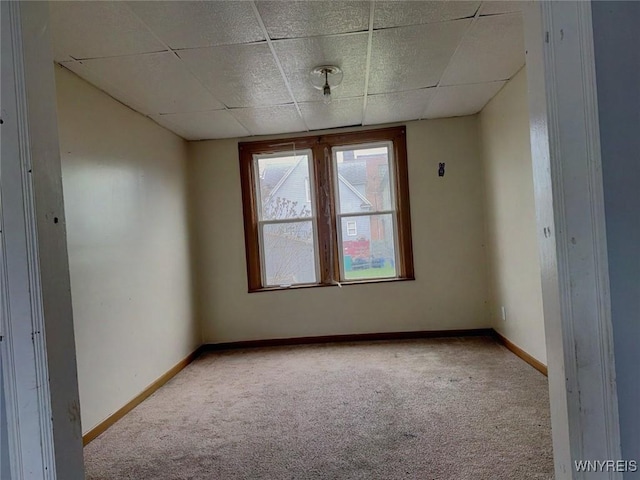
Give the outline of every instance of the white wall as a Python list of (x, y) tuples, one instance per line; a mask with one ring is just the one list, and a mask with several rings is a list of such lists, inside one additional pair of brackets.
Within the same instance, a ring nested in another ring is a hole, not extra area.
[[(526, 72), (524, 67), (487, 105), (480, 114), (480, 127), (484, 168), (487, 248), (489, 288), (488, 314), (492, 325), (496, 330), (539, 361), (546, 364), (546, 354), (539, 257), (536, 241), (536, 225), (529, 129), (529, 119)], [(506, 322), (502, 318), (501, 306), (505, 306)]]
[[(612, 314), (622, 450), (623, 459), (640, 461), (640, 414), (638, 408), (640, 401), (640, 150), (640, 51), (640, 31), (637, 26), (640, 21), (640, 2), (593, 2), (592, 7), (602, 162)], [(625, 480), (640, 479), (640, 471), (624, 473)]]
[(195, 349), (201, 342), (192, 310), (186, 184), (187, 146), (183, 140), (121, 104), (61, 67), (56, 67), (57, 96), (64, 190), (83, 431), (87, 431), (121, 407)]
[(10, 478), (9, 452), (8, 443), (8, 428), (6, 410), (4, 388), (3, 371), (1, 367), (1, 358), (0, 361), (0, 478)]
[[(190, 144), (190, 171), (198, 286), (198, 307), (205, 343), (260, 339), (359, 333), (478, 328), (489, 326), (485, 318), (486, 280), (485, 264), (482, 171), (479, 149), (477, 116), (407, 123), (408, 160), (415, 269), (415, 281), (253, 293), (247, 294), (247, 285), (237, 139), (196, 142)], [(446, 162), (446, 175), (440, 179), (437, 173), (439, 162)]]

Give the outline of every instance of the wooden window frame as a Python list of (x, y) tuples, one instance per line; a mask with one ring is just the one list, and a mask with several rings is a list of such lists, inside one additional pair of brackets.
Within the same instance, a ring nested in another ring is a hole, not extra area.
[[(410, 215), (406, 136), (406, 128), (401, 126), (380, 129), (250, 142), (240, 142), (238, 146), (243, 205), (248, 292), (255, 292), (344, 285), (414, 280), (414, 272)], [(340, 280), (340, 267), (338, 234), (341, 230), (337, 224), (334, 200), (337, 187), (334, 180), (332, 148), (391, 141), (393, 148), (392, 177), (395, 194), (395, 204), (397, 219), (397, 277), (372, 279)], [(256, 190), (256, 172), (254, 168), (254, 155), (269, 154), (291, 150), (312, 150), (314, 178), (310, 186), (314, 191), (315, 206), (317, 214), (317, 259), (319, 264), (318, 283), (286, 286), (263, 286), (262, 281)]]

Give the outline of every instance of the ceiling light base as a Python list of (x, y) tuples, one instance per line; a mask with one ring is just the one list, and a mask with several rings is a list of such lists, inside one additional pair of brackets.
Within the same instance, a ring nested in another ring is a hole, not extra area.
[(311, 70), (310, 75), (311, 84), (317, 89), (323, 91), (325, 86), (327, 83), (332, 89), (338, 86), (342, 82), (343, 74), (342, 70), (339, 67), (331, 65), (322, 65), (316, 67)]
[(330, 77), (336, 78), (338, 75), (342, 76), (342, 71), (339, 67), (335, 66), (327, 65), (319, 66), (311, 70), (311, 75), (320, 77), (324, 79), (325, 73)]

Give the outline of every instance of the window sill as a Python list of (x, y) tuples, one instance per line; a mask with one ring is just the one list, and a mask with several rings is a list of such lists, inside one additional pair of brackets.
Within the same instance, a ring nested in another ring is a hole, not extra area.
[(336, 283), (327, 284), (323, 283), (313, 284), (303, 284), (287, 286), (262, 287), (258, 289), (248, 290), (248, 293), (255, 293), (266, 292), (281, 291), (327, 287), (343, 287), (357, 285), (362, 285), (397, 282), (414, 281), (416, 277), (405, 277), (401, 278), (385, 278), (362, 280), (355, 280), (340, 282), (340, 284)]

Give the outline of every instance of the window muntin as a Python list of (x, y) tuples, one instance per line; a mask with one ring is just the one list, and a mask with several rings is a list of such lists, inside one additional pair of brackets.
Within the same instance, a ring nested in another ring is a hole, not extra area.
[[(302, 137), (283, 140), (239, 143), (244, 218), (249, 292), (308, 286), (322, 286), (381, 281), (414, 279), (413, 272), (405, 130), (403, 126), (375, 130)], [(276, 216), (266, 200), (283, 202), (287, 205), (284, 186), (280, 185), (279, 195), (273, 193), (276, 183), (268, 168), (288, 162), (290, 166), (304, 164), (309, 172), (306, 180), (300, 177), (296, 209), (290, 211), (280, 205)], [(338, 156), (346, 156), (365, 162), (362, 171), (375, 180), (358, 184), (338, 161)], [(275, 260), (280, 259), (278, 251), (288, 251), (289, 257), (285, 266), (274, 267)], [(345, 245), (352, 254), (354, 249), (361, 253), (353, 269), (353, 254), (349, 266), (344, 249)], [(289, 248), (294, 241), (306, 243), (295, 251)], [(281, 237), (274, 241), (274, 230), (287, 240), (283, 248)], [(309, 208), (300, 210), (303, 203)], [(347, 243), (360, 240), (360, 244)], [(279, 229), (272, 225), (283, 224)]]

